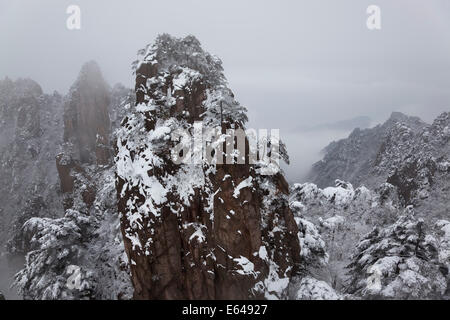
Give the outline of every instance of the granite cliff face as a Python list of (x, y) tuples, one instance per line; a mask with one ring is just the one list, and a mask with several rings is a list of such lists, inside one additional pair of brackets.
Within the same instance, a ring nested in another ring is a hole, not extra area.
[(57, 207), (60, 199), (57, 171), (54, 165), (54, 159), (58, 151), (55, 147), (61, 143), (62, 131), (62, 96), (57, 93), (51, 94), (44, 94), (40, 86), (32, 80), (26, 79), (19, 79), (14, 81), (7, 78), (0, 81), (0, 177), (2, 182), (0, 186), (0, 245), (2, 250), (6, 241), (11, 234), (10, 230), (14, 220), (24, 213), (32, 211), (36, 217), (44, 213), (44, 205), (38, 205), (38, 203)]
[(109, 144), (110, 128), (110, 121), (108, 109), (110, 102), (110, 91), (105, 81), (102, 76), (100, 69), (94, 61), (84, 64), (77, 80), (70, 90), (69, 96), (66, 103), (64, 114), (64, 141), (73, 143), (79, 158), (83, 163), (91, 162), (94, 155), (98, 164), (108, 164), (110, 156)]
[[(97, 189), (102, 186), (97, 185), (98, 181), (92, 177), (109, 168), (113, 165), (113, 148), (112, 144), (115, 140), (114, 131), (120, 123), (116, 118), (121, 118), (126, 111), (126, 107), (134, 98), (130, 90), (118, 84), (111, 89), (103, 78), (99, 66), (92, 61), (83, 65), (78, 77), (64, 101), (64, 141), (61, 145), (61, 151), (56, 157), (56, 166), (60, 182), (61, 190), (64, 195), (64, 209), (70, 209), (74, 204), (74, 200), (84, 204), (89, 210), (95, 201)], [(111, 117), (114, 121), (111, 127)]]
[(170, 155), (175, 145), (170, 135), (180, 128), (193, 132), (195, 120), (201, 122), (203, 127), (220, 126), (222, 130), (243, 128), (246, 120), (245, 109), (235, 100), (231, 91), (227, 88), (220, 60), (204, 51), (193, 35), (180, 39), (163, 34), (157, 38), (155, 44), (140, 51), (140, 59), (134, 64), (136, 75), (136, 108), (124, 120), (118, 134), (117, 149), (117, 196), (125, 247), (130, 263), (135, 299), (244, 299), (285, 297), (290, 277), (295, 272), (300, 259), (298, 229), (288, 205), (289, 188), (281, 173), (271, 176), (261, 175), (262, 167), (257, 165), (208, 163), (204, 161), (192, 164), (175, 164)]

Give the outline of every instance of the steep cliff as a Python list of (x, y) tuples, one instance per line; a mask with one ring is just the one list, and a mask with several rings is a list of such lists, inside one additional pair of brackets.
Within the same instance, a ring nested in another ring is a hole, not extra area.
[[(136, 108), (124, 120), (118, 133), (117, 152), (117, 194), (125, 247), (130, 263), (135, 299), (229, 299), (284, 298), (291, 274), (295, 273), (300, 259), (298, 229), (288, 204), (288, 185), (280, 172), (271, 176), (262, 174), (263, 165), (210, 163), (202, 157), (192, 164), (174, 162), (172, 153), (176, 144), (171, 138), (176, 130), (183, 129), (193, 134), (195, 130), (194, 122), (201, 122), (202, 130), (219, 125), (224, 141), (226, 129), (243, 129), (246, 120), (245, 109), (235, 100), (231, 91), (227, 87), (220, 60), (204, 51), (193, 35), (180, 39), (162, 34), (153, 45), (139, 51), (140, 58), (134, 64), (136, 75)], [(222, 155), (218, 151), (216, 161)]]
[[(7, 78), (0, 81), (0, 178), (1, 182), (0, 187), (0, 252), (11, 233), (11, 228), (18, 217), (33, 211), (33, 215), (38, 216), (46, 213), (43, 207), (60, 207), (60, 199), (58, 175), (54, 163), (54, 159), (58, 151), (56, 147), (62, 142), (62, 96), (57, 93), (51, 94), (44, 94), (40, 86), (32, 80), (26, 79), (20, 79), (13, 81)], [(16, 227), (20, 228), (20, 222), (24, 222), (19, 220)]]
[(71, 87), (65, 107), (64, 116), (64, 141), (73, 143), (79, 159), (84, 163), (88, 163), (95, 159), (100, 164), (106, 164), (109, 162), (110, 152), (109, 147), (110, 121), (108, 107), (110, 103), (110, 91), (107, 84), (103, 78), (99, 67), (96, 62), (92, 61), (83, 65), (78, 78), (74, 85)]

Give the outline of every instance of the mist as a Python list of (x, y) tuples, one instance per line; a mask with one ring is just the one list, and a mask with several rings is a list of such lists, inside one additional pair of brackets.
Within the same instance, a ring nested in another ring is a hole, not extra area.
[[(3, 0), (0, 4), (0, 77), (29, 77), (40, 83), (46, 93), (55, 90), (66, 93), (75, 79), (82, 64), (92, 58), (98, 62), (106, 79), (112, 85), (118, 81), (129, 87), (134, 86), (130, 64), (136, 57), (136, 52), (153, 41), (158, 34), (166, 32), (176, 36), (195, 35), (206, 49), (222, 59), (228, 81), (237, 98), (249, 110), (250, 128), (279, 128), (285, 140), (294, 160), (288, 170), (290, 180), (298, 179), (317, 158), (318, 152), (331, 141), (346, 135), (342, 133), (320, 132), (310, 138), (299, 131), (297, 136), (291, 132), (302, 127), (345, 120), (360, 116), (370, 117), (375, 123), (385, 121), (392, 111), (398, 111), (430, 121), (450, 106), (450, 3), (445, 0), (422, 1), (416, 0), (376, 1), (382, 13), (382, 30), (371, 31), (366, 28), (366, 9), (374, 1), (235, 1), (139, 1), (50, 1)], [(75, 3), (81, 8), (81, 30), (68, 30), (66, 26), (66, 8)]]
[(0, 251), (0, 290), (4, 295), (6, 299), (18, 299), (20, 298), (15, 287), (11, 288), (12, 280), (14, 276), (24, 265), (24, 261), (23, 257), (18, 256), (14, 257), (10, 256), (7, 256)]

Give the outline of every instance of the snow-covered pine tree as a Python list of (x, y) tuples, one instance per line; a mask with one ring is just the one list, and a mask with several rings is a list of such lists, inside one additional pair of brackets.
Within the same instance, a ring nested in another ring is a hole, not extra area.
[(63, 218), (56, 219), (44, 218), (32, 218), (23, 225), (23, 237), (27, 240), (30, 250), (26, 256), (25, 268), (18, 273), (15, 278), (15, 284), (18, 288), (19, 293), (26, 299), (50, 300), (61, 299), (78, 299), (89, 298), (93, 290), (94, 285), (92, 275), (92, 271), (78, 266), (82, 260), (82, 254), (85, 250), (83, 242), (87, 237), (92, 227), (93, 218), (73, 210), (68, 210)]
[(24, 254), (28, 251), (27, 244), (22, 237), (23, 233), (23, 227), (26, 221), (34, 217), (38, 217), (44, 212), (47, 214), (49, 211), (42, 197), (37, 196), (26, 201), (24, 210), (19, 213), (18, 214), (13, 223), (12, 230), (12, 237), (8, 241), (6, 246), (8, 253), (13, 254)]
[(72, 195), (72, 209), (68, 209), (62, 218), (53, 218), (33, 217), (26, 222), (17, 235), (17, 239), (21, 239), (18, 248), (25, 248), (26, 260), (24, 268), (17, 274), (15, 283), (24, 299), (31, 299), (35, 300), (44, 299), (48, 300), (61, 299), (98, 299), (102, 300), (129, 299), (132, 294), (132, 288), (129, 276), (129, 269), (122, 242), (122, 237), (119, 226), (119, 216), (116, 210), (116, 197), (114, 173), (115, 167), (107, 169), (102, 168), (94, 175), (92, 180), (97, 182), (96, 187), (96, 196), (90, 208), (86, 208), (86, 203), (82, 200), (84, 192), (87, 188), (84, 178), (79, 175), (75, 175), (75, 189)]
[(291, 201), (290, 207), (295, 217), (296, 222), (299, 228), (298, 236), (301, 248), (301, 261), (299, 274), (292, 279), (289, 289), (289, 294), (292, 299), (301, 300), (334, 300), (339, 299), (339, 296), (327, 281), (328, 275), (327, 269), (328, 267), (328, 254), (326, 251), (326, 245), (321, 236), (316, 226), (302, 215), (302, 203), (295, 201)]
[(350, 278), (347, 292), (367, 299), (428, 299), (441, 298), (446, 289), (446, 280), (442, 273), (441, 265), (438, 258), (438, 250), (436, 238), (429, 233), (423, 220), (415, 218), (412, 206), (406, 208), (404, 214), (393, 224), (384, 228), (376, 227), (359, 243), (348, 267)]

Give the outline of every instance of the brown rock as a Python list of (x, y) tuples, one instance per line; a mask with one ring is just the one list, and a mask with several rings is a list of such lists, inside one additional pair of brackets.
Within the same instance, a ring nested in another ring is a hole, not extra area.
[(109, 145), (110, 123), (108, 108), (110, 100), (108, 87), (102, 76), (100, 69), (96, 63), (92, 61), (83, 65), (77, 80), (71, 89), (68, 100), (65, 107), (64, 120), (64, 141), (73, 141), (78, 149), (80, 161), (86, 163), (92, 163), (93, 154), (97, 156), (97, 162), (100, 164), (107, 164), (110, 158)]
[[(135, 299), (259, 299), (270, 296), (281, 298), (282, 292), (270, 292), (269, 282), (288, 278), (296, 271), (300, 258), (300, 248), (297, 235), (298, 229), (288, 205), (288, 185), (282, 175), (260, 176), (253, 165), (218, 165), (211, 167), (204, 165), (202, 171), (193, 173), (193, 167), (174, 164), (170, 158), (171, 143), (159, 140), (140, 145), (138, 134), (145, 138), (158, 126), (157, 122), (173, 118), (178, 119), (189, 126), (195, 121), (201, 121), (206, 110), (203, 103), (207, 97), (207, 90), (215, 90), (217, 86), (204, 75), (194, 79), (181, 89), (174, 90), (174, 79), (180, 71), (175, 67), (167, 67), (164, 63), (165, 56), (157, 56), (158, 63), (142, 62), (136, 72), (136, 105), (152, 103), (155, 107), (129, 116), (123, 121), (117, 159), (118, 172), (117, 183), (118, 207), (121, 214), (121, 226), (126, 252), (129, 258)], [(166, 41), (173, 46), (185, 46), (185, 52), (196, 50), (210, 59), (208, 55), (196, 47), (198, 41), (192, 37), (177, 39), (162, 35), (156, 42)], [(131, 164), (139, 158), (141, 168), (152, 161), (145, 156), (146, 149), (151, 149), (163, 163), (152, 166), (144, 173), (131, 171)], [(188, 199), (181, 195), (180, 188), (189, 187), (193, 176), (204, 178), (202, 184), (193, 186)], [(145, 178), (167, 189), (164, 200), (154, 200), (156, 193), (163, 191), (144, 184)], [(168, 183), (167, 177), (181, 178), (186, 169), (189, 175), (173, 184)], [(236, 193), (236, 187), (245, 180), (251, 181), (249, 186)], [(238, 122), (223, 124), (223, 128), (240, 127), (242, 123)], [(187, 61), (185, 66), (197, 71), (202, 69)], [(169, 54), (167, 60), (174, 58)]]
[(72, 159), (65, 158), (63, 154), (59, 154), (56, 158), (56, 165), (61, 185), (61, 190), (63, 193), (72, 192), (74, 188), (74, 178), (71, 174), (71, 170), (75, 167), (75, 164)]

